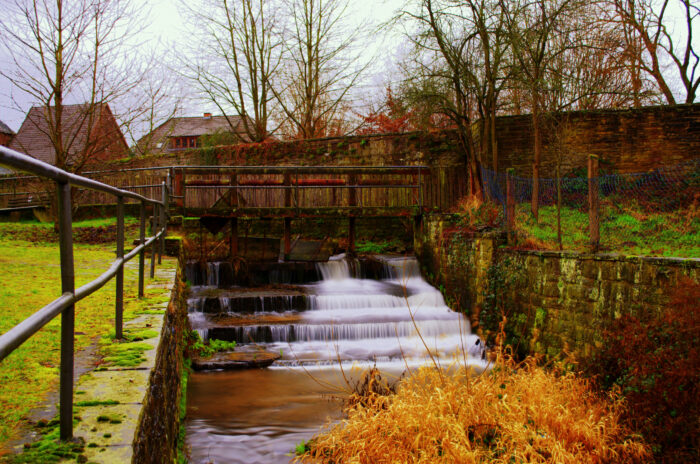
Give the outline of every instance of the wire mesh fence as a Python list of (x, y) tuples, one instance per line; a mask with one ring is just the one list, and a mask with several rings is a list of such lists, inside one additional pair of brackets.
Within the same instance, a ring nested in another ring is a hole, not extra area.
[[(568, 176), (538, 179), (536, 209), (533, 203), (533, 179), (511, 175), (510, 180), (513, 209), (513, 225), (519, 246), (542, 249), (591, 250), (591, 230), (589, 218), (598, 219), (600, 251), (647, 255), (700, 257), (700, 159), (676, 165), (662, 167), (648, 172), (625, 174), (600, 174), (592, 177)], [(508, 174), (482, 169), (482, 177), (487, 197), (502, 206), (506, 217), (508, 200), (507, 195)], [(590, 193), (597, 193), (598, 211), (592, 215)]]

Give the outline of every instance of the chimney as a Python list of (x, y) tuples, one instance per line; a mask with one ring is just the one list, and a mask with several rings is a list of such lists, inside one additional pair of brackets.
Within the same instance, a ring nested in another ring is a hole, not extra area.
[(203, 114), (203, 118), (206, 119), (211, 119), (212, 117), (212, 113), (206, 112)]

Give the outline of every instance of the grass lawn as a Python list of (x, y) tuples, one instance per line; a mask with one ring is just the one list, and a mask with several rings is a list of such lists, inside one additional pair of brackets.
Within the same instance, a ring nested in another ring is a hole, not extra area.
[[(46, 397), (47, 393), (58, 388), (60, 356), (60, 317), (57, 317), (0, 363), (0, 451), (6, 442), (16, 436), (20, 421)], [(9, 238), (11, 234), (0, 234), (0, 306), (3, 312), (0, 322), (0, 333), (4, 333), (31, 314), (60, 295), (60, 278), (59, 251), (57, 243), (39, 243)], [(76, 350), (86, 347), (97, 337), (113, 330), (115, 284), (113, 279), (100, 290), (76, 305)], [(114, 259), (115, 243), (97, 245), (74, 244), (76, 288), (92, 280), (102, 273)], [(125, 319), (142, 308), (146, 302), (136, 299), (138, 273), (135, 258), (125, 268)], [(174, 260), (168, 259), (162, 265), (175, 266)], [(0, 223), (0, 230), (7, 225)], [(16, 229), (17, 223), (10, 226)]]
[[(601, 250), (632, 255), (669, 256), (692, 258), (700, 258), (700, 214), (692, 208), (680, 211), (648, 213), (635, 208), (621, 208), (614, 205), (603, 204), (601, 208), (600, 241)], [(518, 204), (516, 211), (516, 226), (520, 235), (531, 239), (543, 249), (557, 249), (557, 212), (554, 206), (540, 207), (539, 212), (539, 222), (536, 223), (530, 212), (530, 204)], [(562, 206), (561, 221), (563, 250), (585, 250), (588, 243), (588, 214), (584, 211)]]

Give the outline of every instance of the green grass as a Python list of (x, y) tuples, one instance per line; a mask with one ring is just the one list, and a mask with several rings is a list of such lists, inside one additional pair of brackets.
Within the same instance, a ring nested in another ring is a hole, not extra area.
[[(31, 409), (41, 403), (49, 392), (57, 389), (60, 360), (60, 317), (57, 317), (0, 363), (0, 451), (6, 442), (16, 436), (20, 424), (28, 415)], [(57, 244), (31, 242), (11, 239), (0, 233), (0, 280), (0, 306), (3, 310), (3, 315), (0, 319), (0, 333), (4, 333), (61, 294), (59, 252)], [(96, 293), (76, 304), (75, 341), (76, 351), (86, 347), (97, 337), (113, 331), (115, 284), (113, 279)], [(104, 272), (115, 257), (113, 244), (95, 245), (76, 244), (74, 248), (76, 288), (92, 280)], [(146, 306), (137, 297), (137, 269), (129, 263), (125, 270), (125, 320), (135, 317), (135, 313)], [(114, 353), (116, 363), (128, 362), (125, 352)], [(153, 297), (159, 290), (147, 290), (147, 297)], [(173, 267), (174, 261), (166, 258), (164, 265)], [(152, 333), (137, 333), (135, 338), (142, 338)], [(132, 362), (140, 356), (134, 356), (133, 349), (129, 357)], [(0, 224), (1, 232), (7, 224)]]
[[(103, 227), (115, 225), (117, 222), (116, 217), (109, 217), (105, 218), (98, 218), (86, 219), (79, 221), (73, 221), (73, 228), (96, 227)], [(25, 220), (27, 219), (14, 223), (4, 223), (5, 227), (12, 224), (18, 224), (24, 226), (33, 226), (53, 229), (54, 225), (53, 222), (41, 222), (37, 220)], [(129, 216), (125, 216), (125, 225), (131, 225), (138, 224), (140, 218)]]
[(381, 254), (400, 249), (405, 246), (401, 241), (397, 239), (393, 239), (393, 240), (385, 242), (361, 241), (357, 243), (356, 248), (356, 252), (360, 253), (375, 254)]
[[(691, 210), (662, 213), (647, 213), (633, 207), (623, 208), (613, 205), (602, 205), (601, 210), (600, 233), (601, 250), (632, 255), (669, 256), (695, 258), (700, 257), (700, 215)], [(540, 247), (546, 249), (557, 249), (557, 213), (555, 206), (541, 207), (539, 211), (539, 221), (536, 223), (530, 212), (528, 204), (519, 204), (516, 211), (516, 227), (521, 238), (530, 238)], [(589, 241), (588, 228), (589, 223), (587, 212), (562, 206), (561, 221), (563, 250), (586, 250)]]

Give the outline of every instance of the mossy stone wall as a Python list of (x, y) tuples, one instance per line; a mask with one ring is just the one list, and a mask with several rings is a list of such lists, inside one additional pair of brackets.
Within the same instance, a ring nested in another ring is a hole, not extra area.
[(180, 427), (180, 402), (183, 394), (181, 382), (184, 366), (183, 352), (186, 332), (190, 329), (187, 316), (186, 291), (184, 272), (184, 255), (182, 247), (178, 247), (179, 258), (176, 281), (167, 310), (156, 357), (155, 367), (151, 373), (148, 388), (134, 438), (132, 464), (175, 462), (177, 455), (178, 439)]
[(519, 277), (501, 291), (509, 303), (508, 322), (530, 352), (559, 356), (566, 350), (585, 358), (601, 345), (603, 331), (609, 323), (626, 314), (642, 315), (663, 311), (671, 293), (683, 275), (700, 283), (700, 259), (639, 257), (610, 254), (595, 255), (569, 252), (512, 250), (505, 247), (504, 236), (495, 233), (471, 234), (454, 229), (453, 222), (449, 216), (429, 216), (415, 232), (415, 249), (425, 273), (437, 285), (443, 288), (447, 298), (458, 308), (469, 314), (473, 327), (478, 330), (478, 314), (484, 307), (484, 298), (488, 291), (488, 270), (493, 266), (508, 260), (510, 272), (518, 273)]

